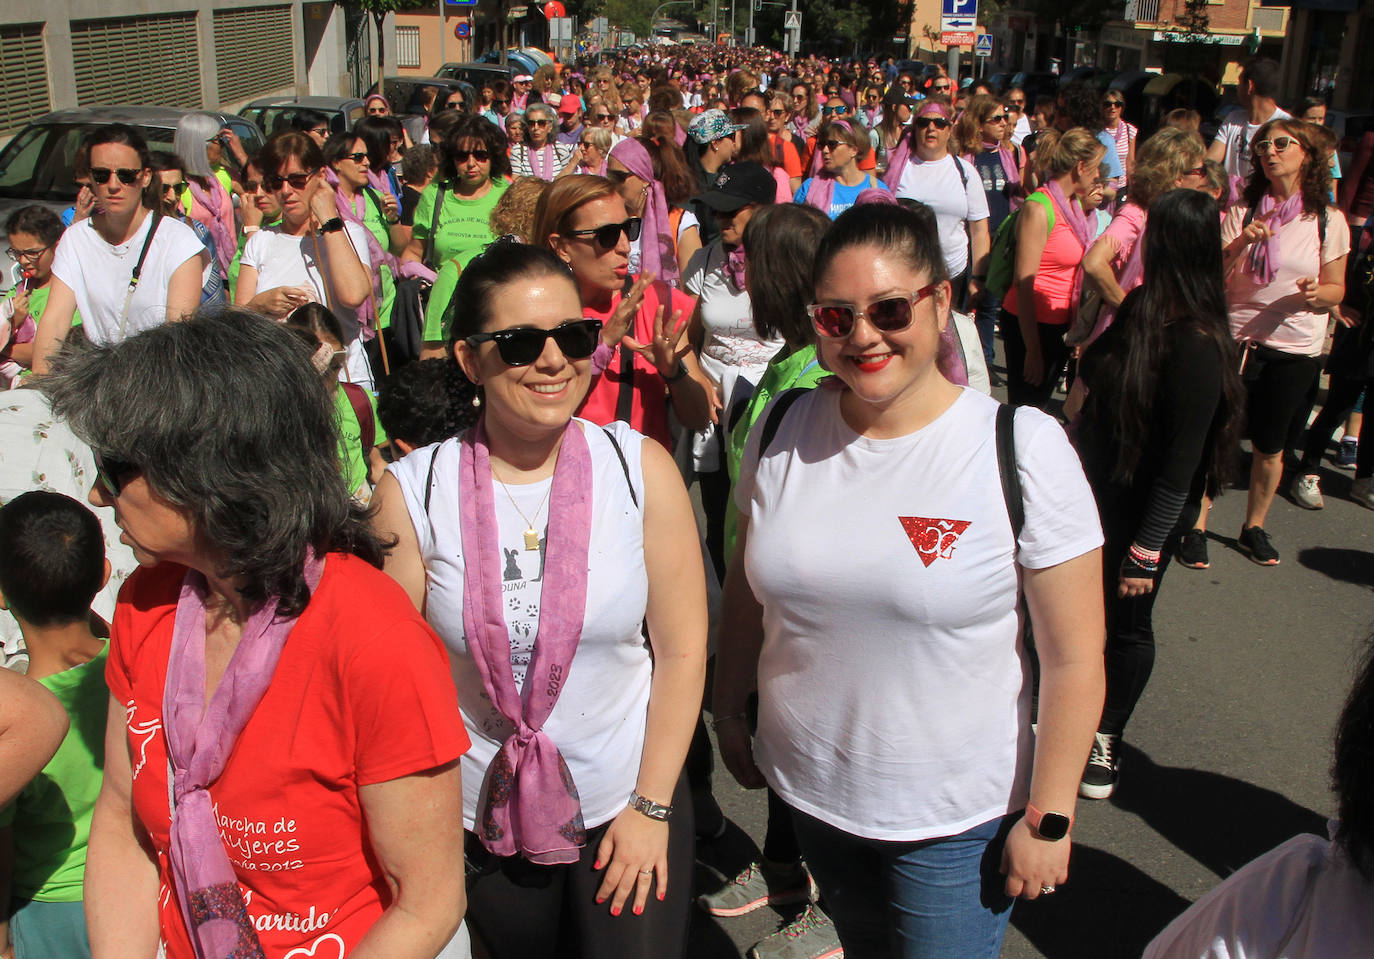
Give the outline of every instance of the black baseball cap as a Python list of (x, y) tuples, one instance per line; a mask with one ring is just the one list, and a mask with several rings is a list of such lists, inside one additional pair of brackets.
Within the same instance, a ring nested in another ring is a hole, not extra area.
[(767, 204), (773, 202), (777, 194), (777, 183), (771, 173), (760, 164), (748, 162), (726, 164), (720, 169), (712, 187), (700, 196), (701, 201), (713, 211), (725, 213), (736, 211), (749, 204)]

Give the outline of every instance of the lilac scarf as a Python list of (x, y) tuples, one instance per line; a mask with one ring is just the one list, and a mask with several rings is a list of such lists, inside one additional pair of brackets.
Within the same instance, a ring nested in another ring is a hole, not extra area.
[[(175, 616), (162, 711), (172, 797), (169, 854), (180, 906), (194, 951), (199, 959), (220, 959), (263, 956), (216, 822), (208, 786), (221, 775), (237, 740), (271, 683), (282, 650), (298, 619), (277, 616), (277, 599), (271, 599), (250, 615), (229, 664), (207, 706), (205, 699), (206, 665), (206, 581), (201, 573), (188, 570), (183, 582)], [(307, 549), (303, 575), (312, 594), (319, 585), (325, 562)]]
[(1264, 195), (1255, 208), (1254, 220), (1264, 222), (1273, 232), (1267, 239), (1252, 244), (1246, 258), (1247, 269), (1259, 283), (1267, 285), (1275, 280), (1282, 260), (1281, 228), (1302, 215), (1302, 196), (1300, 192), (1296, 192), (1286, 200), (1279, 202), (1270, 192)]
[[(1124, 293), (1128, 293), (1143, 283), (1144, 251), (1144, 234), (1148, 219), (1148, 211), (1141, 221), (1139, 233), (1135, 236), (1133, 244), (1117, 281)], [(1117, 308), (1104, 303), (1101, 308), (1093, 329), (1082, 345), (1085, 347), (1095, 341), (1114, 321)]]
[(635, 138), (627, 137), (613, 146), (608, 155), (623, 164), (629, 172), (643, 180), (650, 186), (643, 213), (643, 230), (641, 236), (641, 257), (640, 272), (651, 273), (673, 286), (678, 286), (679, 270), (674, 252), (675, 246), (664, 187), (654, 176), (652, 161), (646, 148)]
[(506, 857), (518, 854), (537, 864), (564, 864), (577, 861), (586, 836), (577, 789), (560, 751), (542, 729), (566, 680), (582, 631), (586, 605), (588, 554), (592, 516), (592, 468), (588, 444), (577, 420), (568, 422), (551, 482), (547, 549), (538, 630), (522, 693), (514, 683), (508, 627), (503, 612), (502, 576), (492, 475), (483, 418), (462, 439), (460, 449), (460, 527), (465, 561), (463, 603), (464, 628), (469, 650), (489, 698), (514, 729), (489, 766), (475, 825), (482, 844), (494, 855)]
[[(819, 143), (813, 153), (808, 174), (811, 179), (805, 199), (806, 204), (814, 207), (829, 216), (832, 203), (834, 187), (836, 179), (833, 174), (823, 169), (822, 149)], [(841, 127), (852, 133), (852, 128), (846, 120), (831, 120), (831, 126)]]
[(728, 250), (723, 268), (726, 276), (737, 292), (746, 292), (746, 252), (742, 244)]
[(224, 211), (227, 205), (232, 209), (227, 193), (216, 175), (212, 174), (205, 178), (210, 185), (208, 193), (192, 178), (188, 177), (187, 182), (194, 201), (202, 206), (209, 214), (207, 221), (203, 221), (207, 227), (214, 242), (217, 265), (222, 277), (227, 279), (230, 266), (237, 251), (237, 244), (231, 227), (224, 222)]
[[(1044, 188), (1051, 198), (1063, 219), (1081, 245), (1083, 253), (1087, 252), (1093, 241), (1095, 232), (1092, 221), (1079, 205), (1076, 197), (1070, 199), (1066, 197), (1056, 179), (1049, 179)], [(1070, 313), (1069, 320), (1071, 325), (1076, 316), (1082, 288), (1083, 274), (1080, 255), (1080, 265), (1075, 268), (1073, 281), (1070, 294)]]

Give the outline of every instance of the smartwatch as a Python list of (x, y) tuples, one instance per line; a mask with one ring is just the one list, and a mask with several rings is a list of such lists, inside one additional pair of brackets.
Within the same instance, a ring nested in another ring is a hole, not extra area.
[(1072, 825), (1072, 817), (1061, 813), (1053, 812), (1043, 812), (1028, 802), (1025, 808), (1025, 819), (1039, 837), (1051, 841), (1056, 841), (1064, 838), (1068, 833)]
[(336, 216), (324, 222), (321, 226), (321, 232), (328, 233), (342, 231), (344, 228), (344, 222), (341, 217)]

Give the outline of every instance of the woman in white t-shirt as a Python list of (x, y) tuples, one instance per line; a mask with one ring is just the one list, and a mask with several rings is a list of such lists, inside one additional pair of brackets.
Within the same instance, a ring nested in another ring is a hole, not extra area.
[(137, 332), (192, 314), (201, 301), (202, 270), (209, 264), (209, 253), (188, 225), (155, 214), (146, 195), (153, 176), (147, 143), (139, 131), (124, 124), (110, 124), (96, 129), (86, 138), (95, 206), (91, 216), (74, 224), (62, 236), (54, 258), (51, 294), (36, 331), (33, 364), (34, 373), (48, 372), (50, 359), (70, 332), (74, 313), (79, 309), (85, 334), (96, 345), (112, 345)]
[[(1035, 899), (1068, 879), (1069, 838), (1078, 784), (1104, 699), (1101, 537), (1094, 501), (1076, 456), (1058, 423), (1032, 408), (1015, 412), (1015, 473), (1023, 495), (1003, 493), (994, 427), (998, 403), (948, 381), (936, 365), (940, 332), (950, 319), (950, 286), (935, 238), (911, 210), (876, 204), (840, 215), (816, 252), (816, 304), (810, 308), (820, 358), (841, 388), (806, 391), (768, 428), (779, 403), (763, 413), (746, 446), (735, 496), (740, 513), (736, 550), (727, 571), (713, 708), (722, 758), (744, 786), (768, 785), (792, 808), (801, 846), (847, 952), (860, 955), (996, 957), (1015, 896)], [(1018, 579), (1024, 584), (1040, 663), (1038, 738), (1032, 727), (1031, 656), (1021, 640)], [(749, 695), (758, 691), (757, 739), (748, 734)], [(1025, 523), (1017, 537), (1010, 511), (1021, 504)]]
[(653, 959), (683, 955), (692, 893), (692, 811), (681, 770), (701, 705), (706, 653), (705, 588), (700, 552), (680, 545), (697, 541), (695, 519), (675, 463), (664, 449), (618, 421), (604, 428), (573, 416), (589, 387), (601, 321), (584, 319), (577, 286), (569, 269), (547, 249), (499, 242), (466, 266), (454, 296), (468, 307), (455, 315), (450, 346), (465, 375), (479, 388), (481, 418), (461, 436), (416, 452), (391, 467), (374, 494), (379, 528), (397, 542), (385, 565), (448, 646), (462, 714), (473, 745), (463, 760), (470, 926), (495, 958), (535, 959), (573, 954)]
[(280, 320), (308, 301), (323, 303), (340, 319), (349, 356), (346, 369), (350, 379), (370, 387), (373, 382), (360, 341), (363, 331), (357, 309), (368, 300), (372, 287), (365, 227), (341, 219), (335, 204), (334, 190), (323, 175), (325, 163), (321, 150), (310, 137), (292, 130), (272, 136), (257, 158), (265, 188), (274, 194), (282, 206), (282, 217), (278, 224), (262, 227), (245, 242), (234, 298), (237, 304)]
[[(1318, 149), (1305, 120), (1274, 120), (1260, 127), (1252, 141), (1253, 169), (1240, 201), (1229, 209), (1221, 227), (1231, 332), (1245, 350), (1243, 377), (1248, 393), (1247, 420), (1253, 449), (1246, 514), (1238, 540), (1239, 549), (1259, 565), (1276, 566), (1281, 559), (1263, 525), (1283, 474), (1282, 460), (1291, 424), (1317, 380), (1331, 310), (1344, 299), (1346, 259), (1350, 248), (1349, 228), (1341, 212), (1329, 205), (1329, 168), (1324, 151)], [(1316, 477), (1298, 476), (1293, 493), (1299, 502), (1320, 497)]]

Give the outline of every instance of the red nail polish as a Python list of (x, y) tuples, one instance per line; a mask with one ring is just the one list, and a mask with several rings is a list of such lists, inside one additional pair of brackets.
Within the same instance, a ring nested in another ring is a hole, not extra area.
[(665, 897), (665, 893), (660, 892), (656, 895), (659, 901), (664, 901)]
[(594, 862), (594, 869), (599, 870), (602, 864), (599, 859)]
[(620, 915), (621, 909), (612, 907), (611, 912), (612, 917), (617, 917)]
[(599, 897), (595, 899), (596, 904), (601, 904), (605, 902), (605, 897)]
[(635, 915), (642, 915), (643, 911), (643, 907), (636, 905), (633, 910)]

